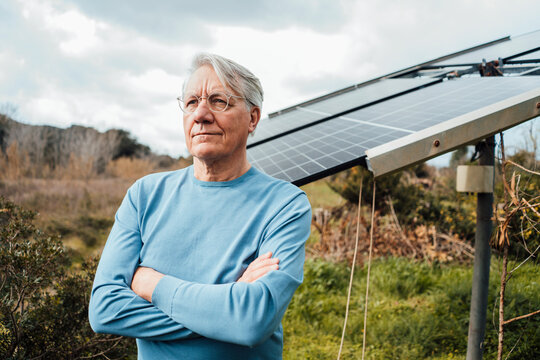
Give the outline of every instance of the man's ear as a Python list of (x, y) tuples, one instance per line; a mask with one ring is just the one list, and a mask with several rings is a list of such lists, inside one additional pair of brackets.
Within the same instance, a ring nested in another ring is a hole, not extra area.
[(248, 130), (250, 134), (251, 133), (255, 130), (257, 125), (260, 120), (261, 114), (261, 110), (258, 106), (253, 106), (250, 111), (250, 121)]

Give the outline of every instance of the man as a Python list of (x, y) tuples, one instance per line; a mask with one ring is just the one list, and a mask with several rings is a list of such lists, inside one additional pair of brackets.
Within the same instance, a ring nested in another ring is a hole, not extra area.
[(260, 119), (263, 94), (259, 80), (243, 66), (217, 55), (202, 54), (195, 57), (191, 73), (185, 84), (179, 102), (184, 115), (183, 122), (187, 148), (193, 156), (193, 166), (176, 171), (149, 175), (137, 181), (128, 191), (118, 211), (97, 271), (91, 296), (89, 315), (91, 326), (97, 332), (117, 334), (137, 338), (139, 359), (281, 359), (283, 346), (281, 320), (288, 304), (303, 278), (304, 245), (310, 231), (311, 215), (310, 206), (304, 193), (289, 183), (269, 177), (249, 165), (246, 155), (247, 136), (254, 131)]

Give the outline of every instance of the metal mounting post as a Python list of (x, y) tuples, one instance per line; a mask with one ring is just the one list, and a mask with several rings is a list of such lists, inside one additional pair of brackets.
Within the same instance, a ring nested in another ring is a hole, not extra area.
[[(475, 252), (471, 301), (467, 353), (466, 360), (481, 360), (483, 355), (484, 341), (485, 332), (490, 268), (490, 259), (491, 251), (489, 243), (493, 226), (492, 219), (494, 198), (492, 193), (477, 193), (477, 213), (475, 243)], [(494, 155), (495, 145), (494, 136), (491, 136), (481, 143), (481, 154), (479, 160), (479, 165), (487, 165), (494, 166)]]

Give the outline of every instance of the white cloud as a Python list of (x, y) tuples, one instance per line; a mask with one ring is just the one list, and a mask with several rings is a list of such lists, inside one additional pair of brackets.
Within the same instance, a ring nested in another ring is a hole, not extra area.
[(146, 96), (156, 96), (160, 98), (173, 98), (175, 94), (179, 95), (183, 78), (175, 75), (169, 74), (162, 69), (156, 68), (152, 68), (139, 75), (124, 74), (123, 80), (127, 88), (132, 91), (141, 93)]
[(25, 59), (21, 57), (16, 54), (14, 54), (9, 51), (2, 51), (0, 54), (0, 69), (9, 69), (9, 71), (0, 71), (0, 82), (4, 82), (8, 80), (11, 75), (15, 72), (19, 71), (24, 68), (26, 61)]
[(46, 2), (30, 1), (20, 2), (22, 7), (22, 14), (24, 18), (35, 23), (40, 28), (51, 33), (58, 47), (65, 55), (72, 56), (81, 56), (86, 55), (93, 49), (103, 43), (103, 39), (98, 36), (98, 31), (103, 33), (108, 30), (108, 26), (104, 22), (99, 22), (86, 16), (75, 9), (59, 9)]
[(130, 106), (130, 99), (125, 99), (123, 94), (110, 98), (107, 94), (91, 92), (79, 93), (74, 94), (51, 85), (42, 93), (21, 106), (19, 113), (25, 119), (40, 119), (32, 123), (45, 124), (62, 127), (68, 127), (74, 124), (93, 127), (100, 131), (105, 131), (111, 128), (119, 128), (129, 131), (142, 143), (150, 145), (154, 151), (174, 155), (172, 156), (186, 155), (179, 108), (174, 98), (159, 102), (154, 101), (140, 107)]
[(213, 28), (213, 33), (216, 39), (215, 45), (208, 50), (230, 58), (244, 65), (254, 72), (261, 79), (265, 92), (265, 109), (270, 112), (306, 99), (315, 94), (320, 93), (321, 89), (313, 89), (300, 92), (298, 88), (287, 83), (289, 78), (312, 78), (322, 74), (340, 74), (348, 70), (352, 84), (359, 67), (344, 70), (345, 61), (354, 45), (350, 37), (337, 34), (321, 34), (309, 29), (295, 28), (271, 32), (267, 32), (241, 27), (223, 26)]
[(64, 97), (59, 97), (54, 94), (50, 94), (47, 96), (41, 96), (30, 99), (28, 102), (22, 105), (20, 110), (21, 114), (24, 118), (39, 119), (39, 123), (53, 125), (63, 127), (67, 127), (74, 122), (73, 119), (77, 117), (78, 113), (77, 109), (68, 102), (66, 102)]
[[(275, 111), (324, 93), (394, 71), (420, 62), (509, 34), (515, 35), (538, 28), (539, 2), (531, 0), (519, 0), (512, 6), (500, 0), (476, 3), (462, 0), (446, 3), (417, 0), (376, 2), (370, 1), (343, 1), (310, 5), (300, 3), (288, 4), (286, 18), (273, 19), (279, 11), (274, 11), (274, 3), (267, 2), (249, 6), (261, 16), (260, 25), (256, 19), (245, 19), (246, 8), (238, 14), (232, 5), (226, 9), (231, 18), (219, 13), (208, 13), (213, 1), (206, 2), (207, 8), (190, 9), (190, 13), (176, 14), (178, 6), (175, 2), (161, 2), (150, 10), (150, 17), (145, 12), (146, 2), (132, 2), (129, 10), (130, 18), (120, 11), (123, 6), (99, 2), (70, 2), (59, 0), (21, 0), (10, 5), (10, 33), (0, 55), (0, 70), (0, 95), (3, 100), (19, 105), (20, 119), (26, 122), (66, 126), (76, 123), (104, 130), (115, 127), (126, 129), (155, 150), (177, 154), (182, 152), (183, 140), (180, 112), (174, 98), (180, 93), (183, 77), (192, 55), (198, 51), (215, 52), (235, 60), (251, 69), (262, 81), (265, 91), (264, 112)], [(0, 22), (0, 31), (9, 26)], [(165, 20), (182, 19), (170, 24)]]
[(62, 31), (67, 35), (67, 39), (59, 43), (60, 48), (66, 55), (80, 56), (86, 54), (90, 50), (98, 45), (101, 42), (96, 33), (98, 28), (101, 30), (106, 31), (106, 26), (86, 17), (74, 10), (73, 10), (54, 16), (46, 18), (46, 24), (53, 29)]

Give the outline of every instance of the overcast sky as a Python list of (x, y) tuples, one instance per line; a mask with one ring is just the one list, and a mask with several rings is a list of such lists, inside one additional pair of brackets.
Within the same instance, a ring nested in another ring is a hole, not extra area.
[(279, 0), (131, 1), (81, 0), (1, 0), (0, 5), (0, 110), (8, 108), (16, 120), (31, 124), (44, 124), (65, 127), (76, 124), (94, 127), (101, 131), (113, 128), (128, 129), (140, 142), (150, 145), (154, 151), (177, 156), (185, 153), (180, 110), (176, 103), (190, 59), (199, 51), (215, 52), (243, 64), (259, 76), (265, 91), (263, 115), (325, 93), (469, 47), (509, 35), (520, 35), (540, 28), (540, 0), (481, 0), (425, 1)]

